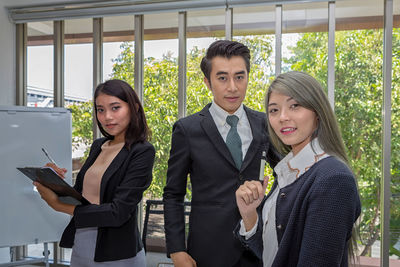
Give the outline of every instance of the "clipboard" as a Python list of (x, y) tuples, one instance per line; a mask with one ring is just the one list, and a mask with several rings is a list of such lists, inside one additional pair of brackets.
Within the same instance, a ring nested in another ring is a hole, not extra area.
[(81, 193), (80, 193), (65, 181), (50, 167), (30, 167), (18, 168), (17, 169), (30, 179), (33, 181), (38, 182), (47, 187), (57, 194), (61, 201), (68, 204), (78, 205), (79, 204), (90, 204), (90, 202), (83, 197)]

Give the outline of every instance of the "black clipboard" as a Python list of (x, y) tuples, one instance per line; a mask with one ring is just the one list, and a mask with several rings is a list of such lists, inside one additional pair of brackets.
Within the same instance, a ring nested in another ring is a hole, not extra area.
[(82, 194), (72, 187), (66, 182), (50, 167), (28, 167), (20, 168), (16, 168), (33, 181), (38, 182), (55, 192), (60, 199), (62, 201), (69, 204), (90, 204), (90, 202), (83, 197)]

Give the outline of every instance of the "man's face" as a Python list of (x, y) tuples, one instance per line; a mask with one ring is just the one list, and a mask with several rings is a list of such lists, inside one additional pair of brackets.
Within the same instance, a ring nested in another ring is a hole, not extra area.
[(245, 98), (248, 81), (248, 73), (246, 69), (246, 65), (244, 59), (240, 56), (234, 56), (229, 59), (224, 57), (216, 56), (211, 61), (211, 66), (210, 81), (205, 76), (204, 81), (212, 93), (216, 104), (229, 113), (232, 114), (237, 110)]

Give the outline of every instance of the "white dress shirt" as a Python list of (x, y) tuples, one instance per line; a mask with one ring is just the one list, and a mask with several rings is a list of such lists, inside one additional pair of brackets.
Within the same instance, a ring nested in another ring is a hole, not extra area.
[(250, 124), (245, 111), (242, 103), (239, 107), (234, 114), (230, 114), (224, 110), (213, 101), (209, 109), (209, 111), (217, 127), (220, 134), (225, 142), (229, 131), (231, 127), (226, 121), (227, 115), (236, 115), (239, 119), (237, 127), (238, 133), (241, 139), (242, 145), (242, 160), (243, 160), (247, 152), (251, 142), (253, 138), (251, 129)]
[[(317, 138), (316, 138), (311, 142), (309, 143), (294, 157), (292, 151), (278, 163), (274, 170), (277, 176), (278, 185), (271, 194), (269, 198), (265, 201), (262, 212), (263, 226), (263, 259), (264, 267), (268, 267), (271, 266), (278, 250), (278, 244), (275, 221), (276, 217), (276, 204), (279, 190), (291, 184), (314, 164), (320, 160), (329, 156), (321, 148)], [(258, 218), (255, 226), (249, 231), (247, 233), (241, 220), (241, 227), (239, 233), (247, 239), (254, 235), (256, 231), (258, 223)]]

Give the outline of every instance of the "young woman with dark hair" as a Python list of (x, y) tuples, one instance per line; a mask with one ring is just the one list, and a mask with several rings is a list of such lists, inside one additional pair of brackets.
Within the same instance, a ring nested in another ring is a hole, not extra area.
[[(72, 248), (71, 266), (134, 266), (138, 267), (146, 266), (145, 255), (138, 228), (137, 207), (142, 198), (144, 192), (150, 185), (152, 178), (152, 170), (155, 153), (153, 146), (148, 142), (149, 132), (143, 108), (136, 94), (128, 83), (118, 80), (110, 80), (101, 84), (96, 88), (94, 96), (94, 108), (98, 127), (105, 137), (95, 140), (91, 147), (89, 156), (79, 172), (74, 188), (81, 193), (91, 204), (87, 205), (72, 205), (61, 202), (53, 191), (38, 183), (34, 183), (42, 197), (53, 209), (73, 216), (62, 236), (60, 243), (61, 247)], [(65, 175), (65, 170), (58, 167), (53, 164), (49, 164), (61, 177)]]

